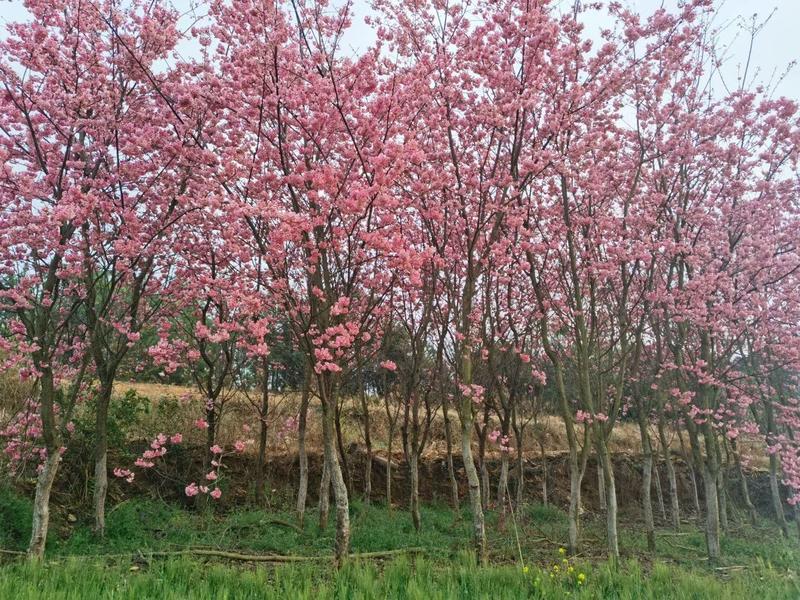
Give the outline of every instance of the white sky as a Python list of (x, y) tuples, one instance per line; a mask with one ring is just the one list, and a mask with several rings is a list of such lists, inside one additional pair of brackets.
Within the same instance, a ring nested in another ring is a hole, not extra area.
[[(723, 69), (723, 74), (729, 87), (737, 87), (737, 77), (747, 57), (750, 38), (747, 28), (754, 14), (758, 14), (757, 21), (762, 21), (775, 10), (772, 16), (756, 39), (748, 77), (762, 84), (774, 84), (792, 62), (800, 60), (800, 0), (714, 0), (717, 11), (715, 25), (722, 28), (720, 42), (728, 47), (728, 61)], [(369, 11), (367, 0), (355, 0), (355, 20), (346, 40), (354, 52), (370, 43), (373, 37), (372, 31), (363, 22), (363, 16)], [(22, 0), (0, 0), (0, 37), (5, 36), (5, 23), (27, 19)], [(790, 71), (776, 89), (776, 93), (800, 101), (800, 65)], [(679, 0), (622, 0), (642, 15), (648, 15), (662, 5), (673, 9)], [(170, 0), (179, 10), (186, 11), (190, 5), (190, 0)], [(574, 0), (555, 0), (555, 4), (567, 8), (572, 6)], [(602, 18), (593, 17), (589, 25), (602, 26)]]

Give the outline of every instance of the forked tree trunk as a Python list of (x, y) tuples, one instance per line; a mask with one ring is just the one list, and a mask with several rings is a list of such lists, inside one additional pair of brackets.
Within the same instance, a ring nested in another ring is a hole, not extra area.
[(49, 524), (49, 504), (52, 487), (57, 473), (62, 454), (57, 450), (48, 454), (42, 468), (38, 473), (33, 508), (32, 531), (27, 553), (30, 559), (43, 559)]
[(94, 491), (93, 495), (95, 519), (94, 531), (99, 537), (103, 537), (105, 532), (105, 508), (108, 486), (107, 456), (108, 452), (108, 414), (113, 384), (113, 381), (102, 381), (98, 394), (95, 418), (95, 448)]
[(310, 396), (310, 383), (309, 379), (308, 368), (306, 368), (306, 374), (303, 386), (299, 416), (298, 429), (298, 445), (299, 477), (296, 507), (296, 512), (299, 524), (302, 529), (303, 526), (306, 506), (308, 486), (308, 460), (305, 442), (307, 426), (307, 418)]

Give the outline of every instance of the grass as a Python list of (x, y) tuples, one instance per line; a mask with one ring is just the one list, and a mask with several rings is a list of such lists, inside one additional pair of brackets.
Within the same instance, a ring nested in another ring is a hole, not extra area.
[[(456, 518), (448, 507), (428, 504), (422, 508), (422, 532), (415, 532), (406, 511), (355, 502), (351, 506), (352, 552), (364, 552), (413, 547), (424, 548), (422, 557), (401, 556), (387, 562), (350, 562), (337, 573), (327, 559), (333, 545), (333, 526), (319, 532), (313, 510), (301, 531), (285, 523), (295, 523), (292, 514), (242, 508), (222, 514), (192, 511), (161, 501), (135, 497), (109, 510), (105, 540), (93, 537), (89, 523), (60, 523), (51, 530), (47, 559), (41, 565), (15, 560), (0, 566), (0, 599), (137, 599), (356, 598), (633, 598), (749, 598), (800, 599), (800, 585), (795, 572), (800, 561), (798, 539), (780, 540), (774, 527), (757, 530), (741, 526), (724, 540), (725, 565), (711, 569), (704, 560), (703, 536), (690, 525), (680, 535), (659, 531), (657, 555), (646, 553), (644, 536), (628, 528), (621, 529), (622, 561), (615, 569), (603, 557), (603, 519), (587, 519), (584, 531), (586, 552), (569, 561), (559, 551), (559, 543), (566, 538), (566, 518), (558, 508), (530, 505), (520, 515), (518, 531), (522, 548), (521, 564), (510, 520), (502, 527), (496, 512), (487, 513), (487, 529), (490, 538), (491, 566), (478, 568), (469, 555), (469, 514), (465, 511)], [(149, 557), (148, 552), (201, 546), (255, 553), (277, 553), (321, 557), (318, 561), (284, 565), (208, 562), (183, 556), (167, 559)], [(0, 492), (0, 535), (5, 548), (24, 548), (30, 504), (7, 490)]]
[(41, 564), (19, 562), (1, 568), (0, 597), (18, 600), (147, 599), (271, 599), (338, 598), (355, 599), (400, 598), (426, 600), (460, 598), (522, 599), (529, 598), (685, 599), (748, 598), (770, 599), (797, 598), (800, 590), (795, 582), (766, 567), (745, 575), (738, 574), (725, 580), (677, 566), (655, 563), (647, 573), (636, 561), (628, 561), (615, 570), (606, 564), (586, 568), (581, 584), (577, 578), (550, 577), (551, 571), (536, 567), (525, 572), (516, 566), (502, 565), (478, 568), (467, 556), (463, 555), (445, 565), (430, 559), (396, 559), (383, 565), (372, 563), (350, 563), (337, 572), (325, 566), (313, 564), (250, 568), (204, 563), (184, 558), (131, 566), (125, 562), (109, 566), (107, 562), (75, 557)]

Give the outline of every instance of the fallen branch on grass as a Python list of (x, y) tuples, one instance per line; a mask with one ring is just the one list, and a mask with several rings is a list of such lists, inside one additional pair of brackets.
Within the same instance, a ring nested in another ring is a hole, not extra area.
[[(330, 555), (314, 556), (288, 555), (276, 555), (246, 554), (237, 552), (202, 548), (192, 548), (169, 551), (139, 551), (139, 557), (144, 558), (151, 557), (194, 556), (209, 557), (246, 562), (257, 562), (282, 563), (316, 561), (327, 559), (332, 561), (334, 557)], [(349, 554), (349, 559), (381, 559), (403, 554), (417, 554), (426, 552), (423, 548), (417, 547), (399, 549)]]

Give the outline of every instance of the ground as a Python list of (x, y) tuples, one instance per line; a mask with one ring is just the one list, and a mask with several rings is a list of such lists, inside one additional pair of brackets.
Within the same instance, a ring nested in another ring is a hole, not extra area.
[[(738, 525), (724, 538), (724, 564), (710, 566), (704, 559), (704, 542), (695, 525), (687, 522), (681, 532), (659, 529), (657, 553), (647, 553), (644, 538), (628, 521), (621, 533), (622, 561), (614, 568), (603, 555), (603, 519), (588, 514), (584, 532), (586, 543), (581, 555), (569, 559), (562, 553), (560, 542), (566, 538), (566, 520), (560, 509), (532, 504), (502, 525), (498, 514), (490, 510), (487, 520), (490, 543), (490, 566), (477, 569), (468, 550), (469, 516), (466, 510), (456, 518), (448, 507), (433, 504), (422, 507), (422, 532), (414, 532), (408, 513), (396, 508), (389, 514), (384, 504), (352, 502), (353, 553), (361, 553), (399, 549), (412, 550), (384, 559), (356, 559), (336, 572), (329, 559), (334, 529), (318, 530), (315, 511), (310, 511), (303, 529), (296, 527), (292, 513), (241, 507), (224, 513), (192, 510), (153, 498), (130, 498), (110, 510), (106, 540), (95, 539), (87, 522), (52, 532), (47, 560), (39, 566), (12, 558), (0, 568), (0, 599), (129, 599), (362, 598), (744, 598), (800, 598), (800, 544), (796, 538), (781, 540), (771, 522), (758, 529)], [(24, 548), (28, 503), (8, 490), (0, 496), (3, 548)], [(312, 559), (285, 564), (251, 563), (176, 553), (189, 548), (234, 550), (241, 553), (276, 554)]]

